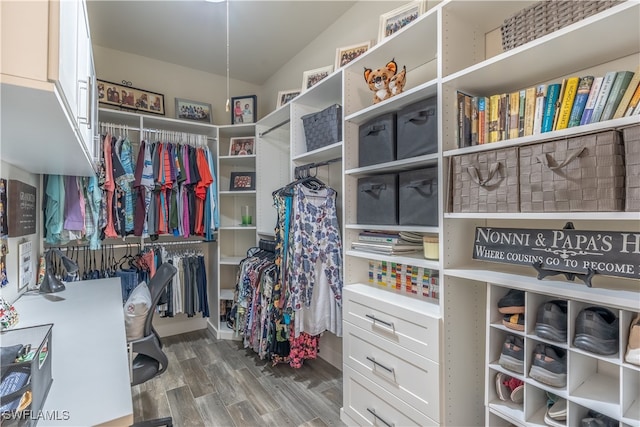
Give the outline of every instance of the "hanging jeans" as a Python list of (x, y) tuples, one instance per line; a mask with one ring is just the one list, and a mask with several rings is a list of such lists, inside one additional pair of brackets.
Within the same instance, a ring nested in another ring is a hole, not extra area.
[(124, 269), (115, 271), (116, 277), (120, 277), (121, 283), (123, 302), (126, 302), (130, 294), (137, 285), (138, 283), (138, 273), (136, 269)]

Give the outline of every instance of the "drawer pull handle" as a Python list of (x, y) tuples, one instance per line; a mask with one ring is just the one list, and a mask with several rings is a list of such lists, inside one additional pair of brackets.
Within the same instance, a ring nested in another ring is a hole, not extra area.
[(373, 409), (367, 408), (367, 411), (371, 413), (375, 418), (379, 420), (388, 427), (394, 427), (394, 423), (390, 423), (383, 418), (376, 414), (375, 410)]
[(394, 369), (392, 368), (390, 368), (375, 360), (374, 358), (368, 356), (365, 358), (374, 364), (374, 365), (378, 366), (392, 374), (394, 373)]
[(382, 324), (392, 329), (394, 329), (394, 326), (392, 322), (388, 322), (377, 318), (373, 315), (369, 314), (364, 315), (369, 318), (375, 323), (377, 322)]

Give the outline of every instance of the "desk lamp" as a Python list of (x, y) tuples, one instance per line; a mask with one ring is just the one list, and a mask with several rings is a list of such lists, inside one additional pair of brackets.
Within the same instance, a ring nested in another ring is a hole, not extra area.
[(79, 268), (77, 263), (65, 255), (58, 249), (50, 248), (45, 253), (45, 275), (39, 290), (42, 293), (50, 293), (59, 292), (65, 290), (65, 286), (63, 282), (54, 275), (52, 261), (52, 255), (55, 253), (60, 257), (67, 273), (73, 273), (77, 272)]

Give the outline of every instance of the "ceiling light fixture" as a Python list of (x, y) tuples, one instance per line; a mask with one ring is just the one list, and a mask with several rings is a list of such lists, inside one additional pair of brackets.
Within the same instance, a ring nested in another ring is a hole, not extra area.
[(225, 107), (225, 112), (230, 112), (230, 66), (229, 51), (230, 53), (229, 30), (229, 0), (226, 0), (226, 93), (227, 97)]

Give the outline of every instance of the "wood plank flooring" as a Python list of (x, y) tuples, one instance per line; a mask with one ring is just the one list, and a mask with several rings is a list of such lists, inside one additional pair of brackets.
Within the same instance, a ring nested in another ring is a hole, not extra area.
[(171, 416), (176, 427), (201, 426), (211, 427), (276, 426), (322, 427), (327, 426), (345, 426), (338, 417), (342, 399), (342, 372), (321, 359), (306, 361), (301, 369), (294, 369), (286, 365), (271, 366), (270, 362), (260, 360), (254, 352), (243, 348), (240, 342), (215, 339), (205, 330), (163, 338), (164, 350), (169, 360), (168, 369), (160, 376), (132, 388), (135, 422)]

